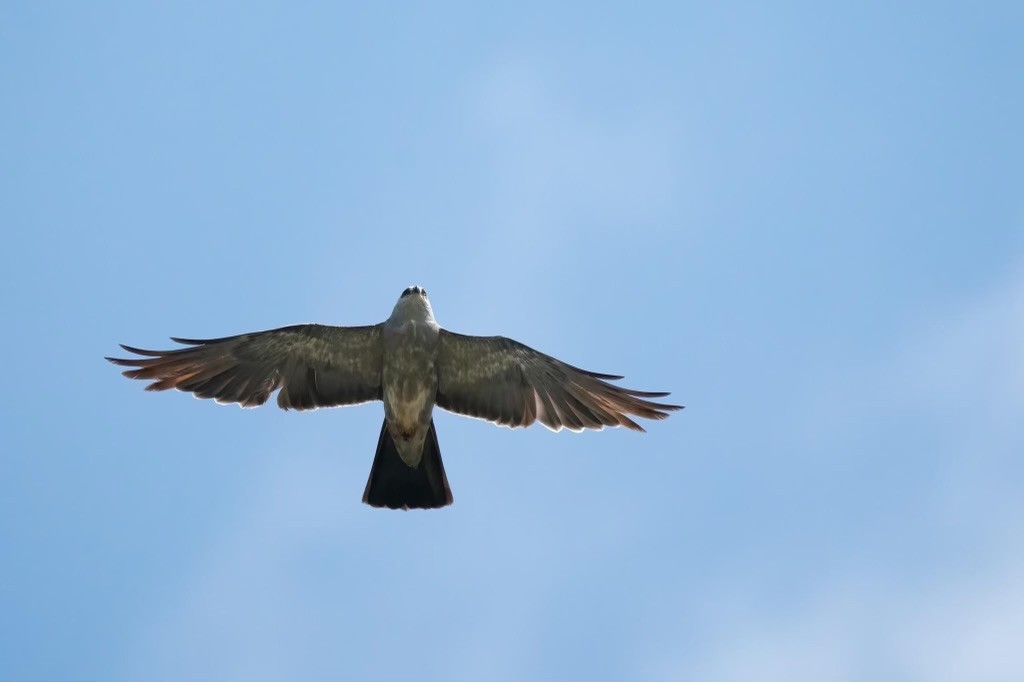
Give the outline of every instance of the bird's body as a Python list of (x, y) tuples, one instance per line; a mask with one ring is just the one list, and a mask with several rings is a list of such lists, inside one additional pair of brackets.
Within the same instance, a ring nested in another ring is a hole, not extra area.
[(436, 398), (437, 384), (436, 357), (441, 329), (434, 318), (426, 297), (407, 295), (400, 298), (388, 320), (383, 323), (382, 335), (383, 355), (382, 384), (386, 423), (403, 461), (410, 467), (418, 466)]
[(396, 508), (437, 508), (452, 503), (432, 418), (434, 406), (512, 427), (527, 426), (537, 421), (556, 431), (564, 427), (575, 431), (621, 425), (634, 430), (643, 430), (629, 415), (661, 420), (680, 407), (651, 401), (668, 393), (635, 391), (607, 383), (620, 377), (581, 370), (505, 337), (471, 337), (443, 330), (435, 320), (426, 292), (418, 286), (405, 289), (388, 320), (377, 325), (358, 327), (300, 325), (211, 340), (173, 339), (189, 346), (165, 352), (122, 347), (140, 357), (130, 359), (108, 358), (111, 362), (132, 368), (123, 373), (130, 378), (150, 380), (149, 390), (176, 388), (203, 397), (253, 408), (264, 403), (279, 388), (277, 403), (284, 409), (308, 409), (383, 400), (385, 416), (363, 501), (373, 506)]

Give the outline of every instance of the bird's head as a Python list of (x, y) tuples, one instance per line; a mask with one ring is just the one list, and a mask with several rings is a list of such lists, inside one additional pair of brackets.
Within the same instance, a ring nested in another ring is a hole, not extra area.
[(433, 312), (425, 289), (419, 286), (409, 286), (402, 292), (392, 314), (393, 319), (396, 315), (401, 319), (408, 320), (433, 320)]
[(421, 296), (426, 299), (427, 294), (424, 288), (417, 286), (410, 286), (405, 289), (401, 294), (400, 298), (404, 298), (408, 296)]

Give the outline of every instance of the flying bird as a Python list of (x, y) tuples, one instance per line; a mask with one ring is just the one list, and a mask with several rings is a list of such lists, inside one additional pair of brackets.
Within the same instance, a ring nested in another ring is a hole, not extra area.
[(372, 326), (345, 327), (305, 324), (214, 339), (171, 339), (185, 347), (161, 352), (120, 345), (135, 358), (105, 358), (114, 364), (131, 368), (122, 373), (129, 378), (151, 381), (146, 390), (178, 389), (202, 398), (249, 407), (262, 406), (276, 389), (279, 408), (303, 410), (383, 400), (385, 414), (373, 463), (362, 501), (372, 506), (399, 509), (444, 507), (454, 502), (442, 461), (432, 415), (434, 407), (512, 427), (526, 427), (538, 421), (550, 429), (578, 431), (618, 426), (644, 431), (630, 416), (661, 420), (682, 406), (652, 401), (669, 393), (631, 390), (607, 382), (624, 377), (582, 370), (503, 336), (470, 336), (447, 331), (437, 324), (425, 289), (415, 286), (404, 289), (388, 320)]

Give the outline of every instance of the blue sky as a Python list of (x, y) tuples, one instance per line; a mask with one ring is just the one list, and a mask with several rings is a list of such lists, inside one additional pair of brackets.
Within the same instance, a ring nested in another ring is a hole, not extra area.
[[(0, 11), (0, 242), (6, 383), (0, 395), (0, 678), (13, 680), (388, 679), (1014, 680), (1024, 678), (1024, 502), (1024, 95), (1024, 14), (1019, 3), (729, 3), (352, 6), (341, 3), (22, 3)], [(122, 342), (160, 348), (169, 336), (219, 336), (307, 321), (357, 325), (383, 320), (404, 286), (425, 285), (441, 324), (463, 333), (506, 334), (582, 367), (626, 374), (628, 387), (669, 391), (689, 408), (643, 433), (512, 431), (442, 413), (436, 423), (456, 505), (438, 513), (388, 513), (359, 504), (382, 416), (380, 404), (302, 414), (219, 406), (178, 393), (147, 394), (100, 359)]]

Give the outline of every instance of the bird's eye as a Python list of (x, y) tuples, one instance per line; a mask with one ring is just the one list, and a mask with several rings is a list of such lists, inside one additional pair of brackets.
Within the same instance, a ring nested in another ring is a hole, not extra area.
[(424, 297), (425, 295), (426, 297), (427, 293), (425, 289), (421, 289), (420, 292)]

